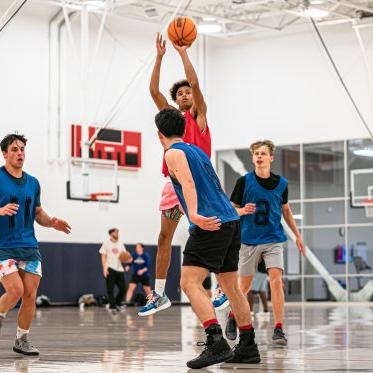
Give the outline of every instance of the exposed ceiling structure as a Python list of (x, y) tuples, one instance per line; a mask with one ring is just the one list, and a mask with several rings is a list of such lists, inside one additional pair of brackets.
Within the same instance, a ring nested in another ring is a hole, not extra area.
[(101, 13), (106, 10), (109, 16), (114, 15), (120, 17), (136, 19), (143, 21), (162, 24), (178, 9), (178, 13), (192, 16), (198, 24), (216, 24), (220, 25), (220, 31), (214, 33), (212, 36), (229, 37), (261, 30), (278, 32), (285, 29), (308, 22), (310, 15), (319, 25), (326, 24), (330, 25), (348, 22), (373, 22), (373, 0), (156, 0), (152, 1), (142, 0), (135, 1), (127, 0), (28, 0), (30, 4), (49, 4), (59, 7), (63, 6), (74, 9), (80, 9), (85, 6), (89, 11)]

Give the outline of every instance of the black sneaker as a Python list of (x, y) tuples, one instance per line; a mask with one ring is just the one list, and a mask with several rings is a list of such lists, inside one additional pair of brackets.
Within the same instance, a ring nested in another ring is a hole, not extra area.
[(275, 328), (273, 334), (272, 339), (273, 343), (277, 345), (286, 346), (287, 344), (287, 338), (285, 334), (281, 328)]
[(261, 359), (260, 356), (259, 351), (255, 342), (255, 335), (254, 331), (245, 331), (240, 333), (240, 338), (239, 342), (233, 349), (234, 357), (227, 361), (229, 363), (238, 363), (255, 364), (260, 363)]
[(228, 316), (225, 331), (226, 338), (230, 340), (236, 340), (237, 336), (237, 325), (234, 317)]
[(233, 357), (233, 353), (230, 347), (225, 339), (223, 338), (221, 330), (219, 326), (220, 333), (208, 334), (206, 342), (200, 342), (196, 344), (205, 347), (201, 354), (197, 357), (187, 362), (187, 367), (194, 369), (198, 369), (203, 368), (208, 366), (226, 361)]

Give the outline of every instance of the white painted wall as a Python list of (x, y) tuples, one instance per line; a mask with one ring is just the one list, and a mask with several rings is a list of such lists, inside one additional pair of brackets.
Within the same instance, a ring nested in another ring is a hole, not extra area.
[[(313, 30), (309, 26), (301, 29), (291, 29), (291, 33), (268, 34), (258, 33), (232, 40), (209, 39), (208, 47), (207, 76), (208, 97), (210, 121), (214, 126), (214, 139), (215, 149), (243, 148), (256, 139), (270, 138), (279, 144), (286, 144), (352, 138), (366, 137), (367, 133), (357, 116), (334, 72)], [(373, 107), (368, 84), (368, 78), (355, 34), (350, 25), (321, 27), (321, 31), (349, 88), (366, 119), (373, 129)], [(368, 45), (372, 29), (362, 30), (363, 41)], [(373, 62), (373, 48), (368, 48), (369, 59)]]
[[(246, 147), (250, 141), (260, 138), (271, 138), (279, 144), (365, 137), (366, 133), (339, 84), (317, 40), (309, 29), (290, 34), (266, 35), (259, 33), (249, 37), (223, 41), (209, 38), (207, 45), (206, 78), (208, 114), (215, 150)], [(125, 242), (141, 241), (154, 244), (157, 239), (159, 228), (158, 204), (163, 182), (160, 174), (162, 151), (157, 138), (153, 119), (156, 109), (147, 90), (151, 68), (135, 83), (126, 99), (126, 105), (112, 123), (113, 127), (143, 132), (143, 168), (137, 172), (120, 171), (121, 199), (119, 205), (111, 205), (109, 211), (100, 211), (97, 205), (66, 200), (65, 184), (67, 177), (67, 163), (47, 162), (48, 94), (48, 19), (35, 16), (31, 17), (19, 15), (0, 36), (0, 67), (2, 88), (0, 92), (1, 136), (17, 129), (30, 139), (27, 149), (28, 155), (25, 169), (39, 178), (42, 186), (42, 204), (49, 213), (68, 219), (74, 229), (69, 237), (43, 228), (37, 228), (38, 239), (45, 241), (98, 242), (105, 238), (107, 229), (113, 226), (120, 227)], [(68, 153), (69, 127), (72, 122), (91, 124), (103, 91), (104, 99), (97, 119), (98, 125), (139, 66), (140, 62), (154, 46), (154, 39), (158, 26), (128, 20), (122, 21), (110, 17), (108, 25), (125, 48), (118, 46), (110, 66), (114, 42), (106, 32), (90, 79), (87, 109), (84, 109), (78, 69), (65, 35), (63, 78), (64, 95), (62, 141), (65, 157)], [(355, 36), (349, 26), (321, 29), (351, 90), (368, 121), (372, 123), (372, 109), (366, 75)], [(166, 55), (162, 72), (161, 87), (166, 94), (171, 84), (184, 76), (179, 57), (170, 47)], [(175, 244), (183, 244), (187, 235), (186, 222), (184, 218), (175, 238)], [(91, 23), (91, 47), (98, 25), (96, 21)], [(197, 62), (197, 48), (196, 44), (191, 50), (192, 61)], [(105, 75), (109, 67), (110, 73), (104, 90)], [(363, 37), (369, 38), (369, 31), (363, 31)], [(75, 40), (79, 45), (79, 34)]]
[[(148, 91), (151, 68), (147, 70), (132, 88), (126, 99), (124, 108), (112, 123), (112, 127), (142, 132), (143, 166), (139, 171), (120, 171), (121, 198), (119, 205), (111, 205), (108, 211), (100, 211), (97, 204), (66, 200), (67, 163), (63, 162), (48, 163), (47, 155), (48, 99), (48, 19), (35, 18), (19, 17), (0, 37), (2, 84), (0, 99), (1, 136), (16, 130), (26, 135), (29, 140), (25, 170), (38, 177), (42, 186), (42, 204), (49, 213), (64, 218), (70, 222), (73, 228), (71, 235), (65, 236), (52, 230), (37, 227), (37, 235), (40, 241), (98, 242), (105, 238), (107, 229), (114, 226), (119, 227), (125, 242), (142, 242), (152, 244), (157, 242), (160, 218), (158, 204), (164, 180), (160, 173), (161, 169), (162, 149), (157, 137), (154, 122), (154, 116), (157, 111)], [(97, 60), (89, 84), (89, 92), (86, 109), (83, 110), (81, 86), (77, 64), (72, 57), (71, 49), (65, 37), (63, 74), (64, 104), (61, 108), (63, 121), (62, 136), (63, 151), (66, 159), (69, 149), (69, 129), (71, 123), (90, 124), (100, 100), (104, 85), (104, 73), (109, 65), (114, 43), (111, 38), (105, 33)], [(155, 35), (159, 27), (132, 21), (119, 22), (110, 18), (108, 25), (117, 36), (124, 48), (118, 46), (111, 65), (101, 110), (97, 119), (97, 124), (101, 122), (139, 66), (139, 58), (143, 60), (154, 47)], [(175, 81), (185, 77), (179, 57), (171, 46), (165, 58), (162, 73), (161, 88), (168, 97), (168, 87)], [(176, 233), (175, 244), (182, 244), (185, 240), (187, 230), (185, 221)], [(91, 46), (98, 26), (98, 22), (92, 22)], [(78, 46), (80, 35), (74, 32)], [(191, 51), (191, 58), (195, 59), (195, 51)], [(75, 20), (73, 27), (78, 27)]]

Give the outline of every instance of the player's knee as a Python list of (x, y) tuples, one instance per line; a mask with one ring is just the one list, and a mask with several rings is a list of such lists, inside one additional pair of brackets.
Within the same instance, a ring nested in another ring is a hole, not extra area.
[(166, 231), (161, 231), (158, 238), (158, 249), (165, 251), (169, 250), (171, 246), (171, 238), (170, 234)]
[(281, 276), (275, 276), (271, 278), (270, 279), (270, 284), (271, 288), (278, 289), (278, 288), (282, 288), (282, 281)]
[(180, 280), (180, 288), (186, 293), (187, 293), (197, 286), (197, 285), (196, 281), (188, 277), (184, 276), (182, 276)]
[(9, 298), (13, 303), (17, 303), (20, 300), (24, 293), (24, 288), (21, 286), (13, 286), (15, 287), (8, 288), (7, 291), (7, 295)]
[(24, 302), (34, 302), (36, 301), (37, 293), (37, 289), (30, 290), (26, 290), (26, 288), (22, 296), (23, 303)]

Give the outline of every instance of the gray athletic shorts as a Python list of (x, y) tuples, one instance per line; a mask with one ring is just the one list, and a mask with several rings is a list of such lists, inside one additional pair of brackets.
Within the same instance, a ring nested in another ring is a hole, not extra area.
[(284, 243), (268, 243), (270, 244), (250, 245), (242, 244), (240, 249), (239, 256), (238, 272), (240, 276), (254, 276), (257, 271), (258, 265), (262, 257), (267, 268), (279, 268), (284, 270), (283, 247)]

